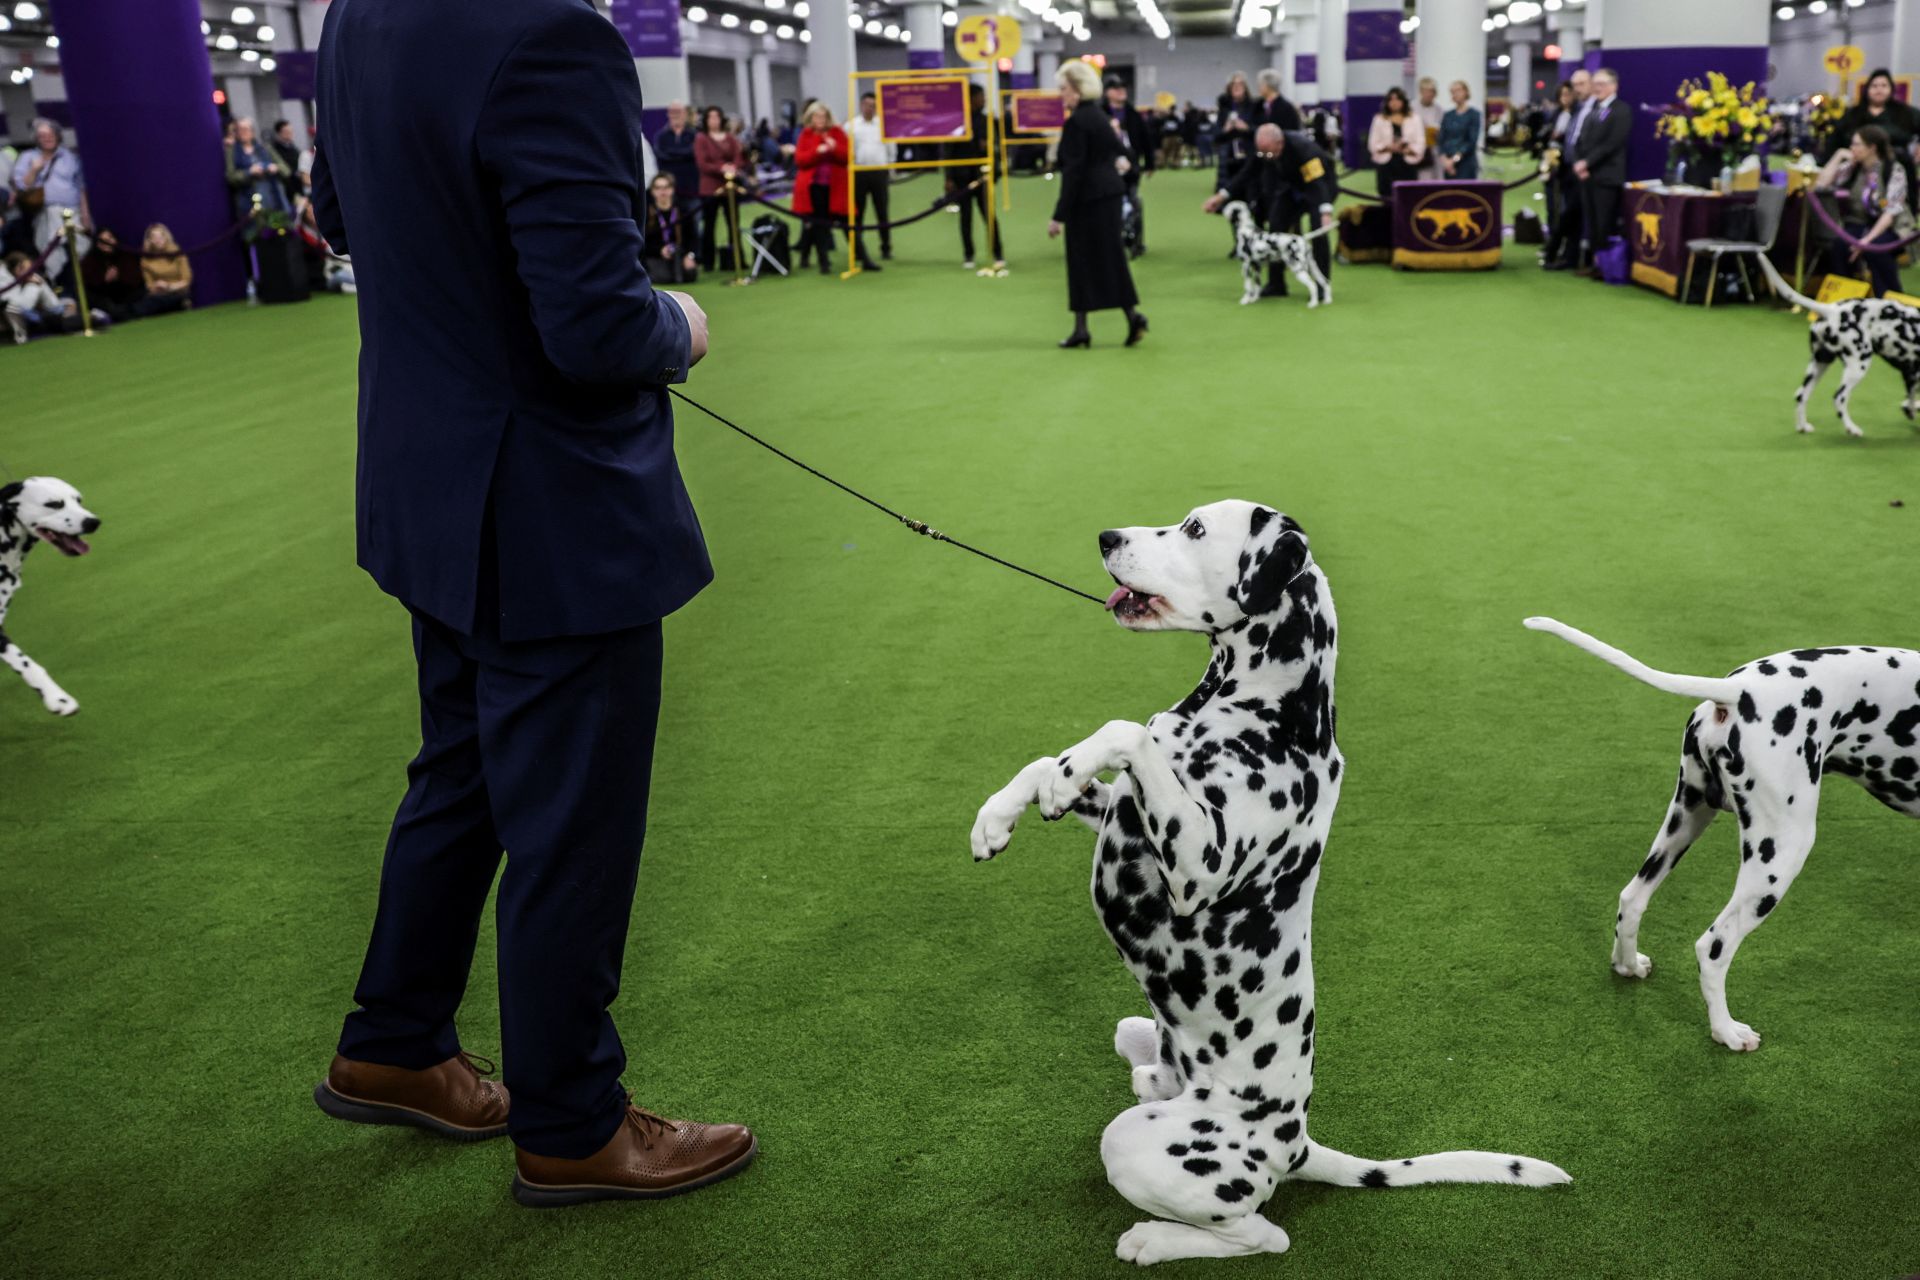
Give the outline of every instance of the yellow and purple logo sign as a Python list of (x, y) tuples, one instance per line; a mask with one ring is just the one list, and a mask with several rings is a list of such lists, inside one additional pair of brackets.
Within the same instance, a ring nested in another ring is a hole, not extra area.
[(1414, 207), (1409, 218), (1410, 230), (1419, 244), (1430, 250), (1455, 251), (1478, 246), (1491, 232), (1498, 236), (1497, 219), (1492, 204), (1477, 193), (1461, 189), (1451, 189), (1433, 193), (1420, 199)]

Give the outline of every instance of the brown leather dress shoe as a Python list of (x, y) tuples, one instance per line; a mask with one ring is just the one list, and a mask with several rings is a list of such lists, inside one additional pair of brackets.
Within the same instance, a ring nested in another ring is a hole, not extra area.
[(481, 1078), (494, 1072), (494, 1063), (463, 1052), (429, 1069), (417, 1070), (360, 1062), (336, 1055), (326, 1078), (315, 1087), (314, 1097), (321, 1110), (336, 1118), (367, 1124), (407, 1125), (422, 1128), (458, 1141), (477, 1141), (506, 1135), (510, 1098), (504, 1085)]
[(586, 1159), (562, 1159), (537, 1155), (516, 1146), (516, 1174), (512, 1186), (515, 1199), (523, 1206), (545, 1208), (609, 1199), (657, 1199), (684, 1193), (726, 1179), (746, 1168), (758, 1151), (755, 1137), (745, 1126), (667, 1120), (632, 1104), (624, 1120), (604, 1148)]

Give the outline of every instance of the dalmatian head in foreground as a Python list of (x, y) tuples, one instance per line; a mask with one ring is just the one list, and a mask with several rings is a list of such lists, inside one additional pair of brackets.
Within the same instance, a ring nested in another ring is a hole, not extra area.
[(1104, 565), (1118, 585), (1105, 604), (1120, 625), (1135, 631), (1190, 631), (1216, 635), (1250, 618), (1278, 610), (1285, 588), (1307, 568), (1310, 558), (1306, 535), (1294, 520), (1268, 507), (1241, 500), (1225, 500), (1193, 509), (1177, 526), (1110, 529), (1098, 535)]
[(36, 476), (0, 487), (0, 538), (18, 541), (22, 551), (29, 540), (44, 541), (68, 556), (86, 555), (91, 548), (83, 536), (100, 528), (101, 520), (82, 505), (80, 491), (60, 479)]

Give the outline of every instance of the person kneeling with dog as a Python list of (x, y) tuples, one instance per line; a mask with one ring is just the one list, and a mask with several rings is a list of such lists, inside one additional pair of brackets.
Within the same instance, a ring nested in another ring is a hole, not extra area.
[[(1256, 130), (1254, 155), (1226, 185), (1204, 203), (1204, 211), (1215, 214), (1231, 200), (1243, 201), (1264, 218), (1267, 230), (1297, 234), (1298, 222), (1311, 211), (1317, 213), (1316, 227), (1331, 225), (1337, 189), (1334, 160), (1303, 132), (1285, 132), (1270, 123)], [(1331, 235), (1313, 240), (1313, 254), (1323, 277), (1331, 279)], [(1260, 296), (1283, 297), (1288, 293), (1283, 267), (1270, 268), (1268, 282)]]

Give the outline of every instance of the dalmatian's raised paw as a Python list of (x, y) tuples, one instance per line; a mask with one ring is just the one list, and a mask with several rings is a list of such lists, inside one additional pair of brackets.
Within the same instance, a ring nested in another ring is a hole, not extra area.
[(79, 711), (79, 705), (76, 699), (62, 691), (46, 695), (43, 700), (46, 710), (53, 715), (61, 717), (71, 717)]
[(1616, 956), (1612, 965), (1613, 971), (1623, 977), (1638, 979), (1648, 978), (1654, 964), (1648, 956), (1635, 952), (1631, 961), (1622, 961)]
[(1731, 1020), (1724, 1024), (1711, 1027), (1712, 1038), (1717, 1042), (1736, 1052), (1749, 1052), (1759, 1049), (1761, 1041), (1759, 1035), (1747, 1024)]
[(972, 856), (976, 862), (989, 860), (1004, 850), (1010, 842), (1012, 833), (1024, 807), (1016, 807), (997, 793), (985, 803), (978, 812), (970, 837)]
[(1159, 1065), (1136, 1065), (1131, 1072), (1131, 1086), (1138, 1101), (1145, 1103), (1169, 1101), (1179, 1095), (1180, 1089), (1173, 1079), (1171, 1073)]
[(1039, 781), (1036, 803), (1043, 818), (1049, 821), (1056, 821), (1070, 811), (1097, 779), (1097, 771), (1076, 766), (1069, 755), (1061, 755)]

